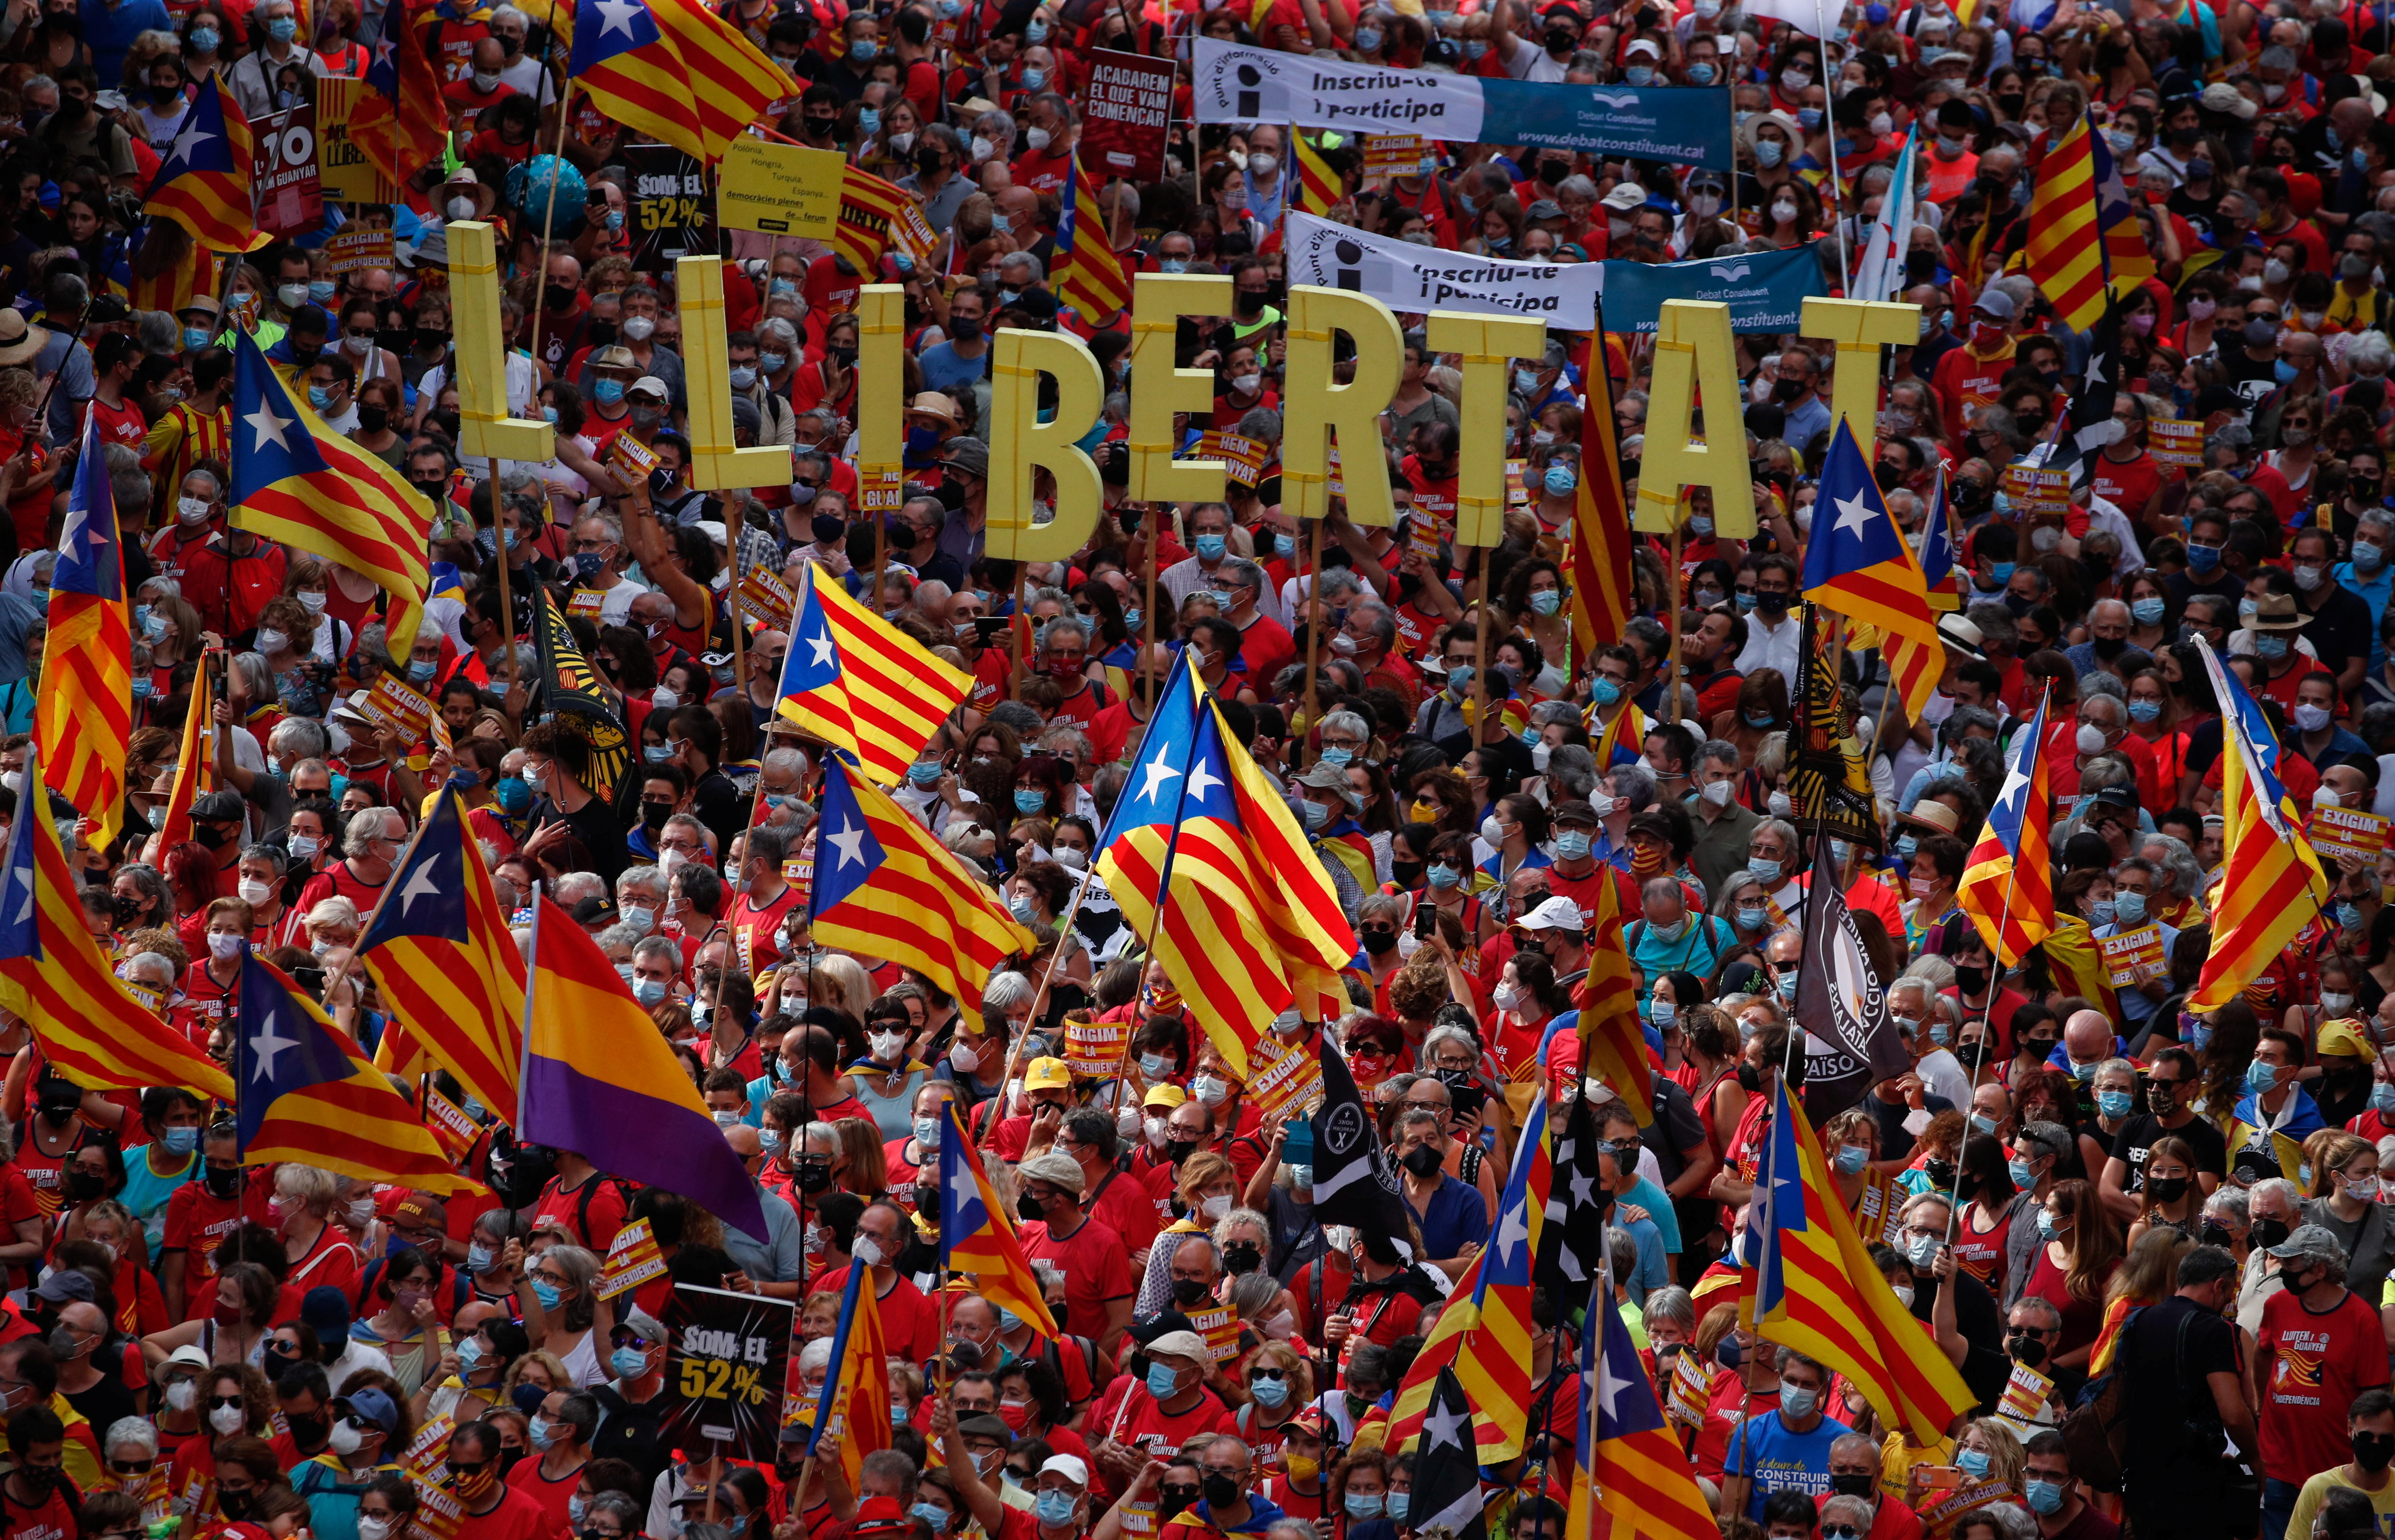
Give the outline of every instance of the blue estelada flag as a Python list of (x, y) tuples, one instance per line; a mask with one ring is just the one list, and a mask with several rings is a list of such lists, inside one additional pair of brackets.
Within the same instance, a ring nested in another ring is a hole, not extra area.
[(245, 253), (264, 245), (270, 238), (258, 225), (252, 184), (254, 151), (250, 126), (220, 73), (213, 73), (202, 83), (144, 201), (147, 211), (168, 217), (187, 230), (198, 246), (220, 252)]
[(1931, 608), (1938, 612), (1958, 611), (1964, 606), (1956, 579), (1956, 547), (1951, 523), (1951, 507), (1947, 468), (1942, 464), (1938, 468), (1931, 496), (1927, 500), (1920, 560)]
[(1719, 1529), (1695, 1483), (1687, 1457), (1665, 1422), (1641, 1361), (1613, 1298), (1610, 1277), (1600, 1276), (1591, 1296), (1582, 1336), (1581, 1364), (1582, 1395), (1566, 1534), (1591, 1533), (1594, 1507), (1601, 1507), (1610, 1515), (1615, 1531), (1660, 1540), (1715, 1540)]
[(1920, 562), (1891, 515), (1848, 423), (1841, 418), (1824, 461), (1803, 576), (1805, 599), (1843, 614), (1851, 628), (1871, 628), (1887, 653), (1910, 719), (1920, 721), (1942, 673), (1944, 656)]

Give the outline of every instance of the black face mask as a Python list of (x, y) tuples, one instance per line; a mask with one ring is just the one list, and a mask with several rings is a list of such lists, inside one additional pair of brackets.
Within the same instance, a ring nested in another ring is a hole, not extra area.
[(1218, 1509), (1238, 1504), (1241, 1496), (1239, 1485), (1236, 1478), (1210, 1472), (1203, 1479), (1201, 1491), (1210, 1509)]
[(1210, 1291), (1204, 1282), (1189, 1279), (1174, 1279), (1171, 1284), (1171, 1293), (1176, 1303), (1185, 1308), (1193, 1308), (1203, 1304), (1210, 1298)]
[[(306, 1416), (286, 1413), (286, 1421), (295, 1442), (304, 1448), (320, 1446), (328, 1441), (332, 1419), (327, 1415)], [(277, 1355), (269, 1352), (267, 1359), (271, 1367)], [(286, 1362), (282, 1367), (289, 1367)]]
[(808, 1157), (800, 1159), (794, 1165), (795, 1184), (801, 1191), (812, 1194), (826, 1191), (832, 1185), (828, 1161), (819, 1157)]
[(1776, 616), (1784, 614), (1789, 609), (1792, 596), (1783, 592), (1758, 592), (1756, 596), (1756, 610), (1766, 615)]
[(1736, 1067), (1735, 1074), (1739, 1086), (1750, 1094), (1756, 1094), (1762, 1089), (1759, 1073), (1752, 1063), (1741, 1060)]
[(1876, 1496), (1876, 1479), (1871, 1472), (1853, 1472), (1849, 1473), (1833, 1473), (1830, 1480), (1833, 1494), (1872, 1500)]
[(65, 1172), (66, 1187), (69, 1196), (78, 1202), (89, 1202), (101, 1196), (105, 1191), (106, 1178), (101, 1174), (71, 1168)]
[(2169, 1204), (2177, 1202), (2187, 1194), (2190, 1183), (2187, 1178), (2149, 1178), (2144, 1185), (2145, 1191), (2158, 1203)]
[(2227, 1227), (2217, 1221), (2206, 1219), (2202, 1223), (2199, 1232), (2200, 1244), (2226, 1248), (2233, 1245), (2233, 1236)]
[(1982, 994), (1988, 987), (1988, 974), (1985, 968), (1957, 964), (1954, 969), (1957, 987), (1962, 995), (1967, 997)]
[(670, 802), (650, 800), (644, 799), (641, 804), (643, 826), (652, 830), (659, 829), (672, 813), (674, 805)]
[(79, 1110), (79, 1102), (46, 1102), (40, 1105), (39, 1115), (44, 1121), (55, 1126), (63, 1127), (73, 1120)]
[(210, 1166), (205, 1170), (203, 1178), (211, 1195), (223, 1199), (232, 1198), (239, 1192), (244, 1171), (239, 1167), (221, 1169)]
[(2042, 1340), (2020, 1332), (2006, 1336), (2005, 1345), (2008, 1355), (2017, 1362), (2032, 1368), (2043, 1362), (2047, 1355), (2047, 1347)]
[[(226, 1518), (238, 1520), (245, 1519), (254, 1507), (256, 1493), (252, 1490), (232, 1490), (219, 1487), (217, 1496), (220, 1510)], [(22, 1472), (30, 1477), (31, 1471)]]
[(1932, 1158), (1925, 1163), (1925, 1172), (1934, 1189), (1942, 1190), (1952, 1186), (1955, 1177), (1955, 1169), (1952, 1162), (1937, 1158)]
[(1045, 1216), (1044, 1207), (1034, 1195), (1025, 1192), (1018, 1197), (1017, 1211), (1021, 1218), (1027, 1222), (1043, 1222)]
[(368, 433), (379, 433), (389, 427), (389, 409), (379, 404), (361, 404), (358, 409), (360, 429)]
[(2349, 1437), (2355, 1463), (2367, 1471), (2375, 1472), (2386, 1469), (2391, 1462), (2395, 1462), (2395, 1435), (2355, 1432)]
[(1443, 1164), (1443, 1153), (1433, 1146), (1422, 1145), (1408, 1152), (1402, 1158), (1400, 1164), (1417, 1178), (1427, 1179), (1440, 1169)]
[(2283, 1244), (2291, 1230), (2285, 1221), (2275, 1218), (2266, 1218), (2254, 1221), (2248, 1233), (2254, 1245), (2266, 1249)]
[(1394, 930), (1371, 927), (1360, 929), (1358, 934), (1364, 950), (1375, 956), (1384, 955), (1396, 946), (1396, 936)]
[(1262, 1265), (1261, 1248), (1252, 1243), (1240, 1242), (1233, 1244), (1224, 1248), (1223, 1258), (1224, 1270), (1232, 1276), (1240, 1276), (1258, 1270)]
[(1167, 1139), (1164, 1149), (1170, 1163), (1177, 1166), (1184, 1163), (1198, 1149), (1198, 1140)]
[(1550, 160), (1542, 162), (1538, 168), (1538, 179), (1544, 185), (1551, 187), (1557, 186), (1569, 176), (1569, 167), (1568, 163)]
[(1202, 1494), (1202, 1487), (1169, 1486), (1159, 1487), (1158, 1505), (1159, 1518), (1168, 1520), (1193, 1506)]

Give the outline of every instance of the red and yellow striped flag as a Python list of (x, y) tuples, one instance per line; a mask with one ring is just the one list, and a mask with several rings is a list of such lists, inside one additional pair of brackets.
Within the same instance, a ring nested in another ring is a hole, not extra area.
[(575, 32), (568, 72), (611, 113), (703, 160), (721, 161), (732, 141), (788, 89), (788, 78), (742, 31), (692, 0), (615, 0)]
[(1317, 138), (1301, 132), (1291, 133), (1297, 172), (1296, 208), (1301, 212), (1319, 217), (1328, 217), (1333, 204), (1344, 195), (1343, 178), (1326, 158)]
[(1773, 1087), (1774, 1103), (1744, 1239), (1744, 1254), (1753, 1261), (1745, 1279), (1754, 1327), (1767, 1340), (1793, 1349), (1844, 1375), (1887, 1426), (1906, 1432), (1918, 1446), (1933, 1445), (1977, 1399), (1924, 1323), (1899, 1300), (1855, 1229), (1809, 1124), (1780, 1076)]
[[(2269, 783), (2241, 711), (2223, 710), (2223, 878), (2215, 889), (2211, 945), (2196, 987), (2184, 1008), (2198, 1013), (2215, 1010), (2239, 997), (2315, 917), (2330, 888), (2309, 840), (2290, 825), (2283, 808), (2263, 790)], [(2233, 701), (2218, 656), (2207, 646), (2202, 650), (2217, 701)]]
[(1595, 911), (1588, 929), (1588, 972), (1574, 992), (1585, 1073), (1596, 1077), (1613, 1090), (1644, 1128), (1653, 1122), (1654, 1079), (1639, 1019), (1638, 997), (1625, 944), (1619, 884), (1608, 879), (1596, 885)]
[(2092, 124), (2084, 114), (2047, 153), (2037, 177), (2026, 251), (2027, 271), (2054, 308), (2061, 323), (2078, 332), (2093, 328), (2106, 303), (2106, 258), (2098, 218), (2096, 154)]
[(1575, 665), (1583, 664), (1597, 646), (1622, 641), (1635, 601), (1631, 572), (1632, 536), (1624, 485), (1621, 476), (1612, 384), (1601, 346), (1592, 350), (1582, 434), (1581, 467), (1568, 560)]
[(922, 256), (906, 237), (905, 221), (913, 208), (906, 194), (890, 182), (853, 165), (845, 168), (840, 204), (830, 244), (838, 255), (847, 259), (854, 270), (870, 278), (879, 271), (881, 255), (891, 244), (898, 244), (919, 261)]
[(1055, 292), (1060, 301), (1078, 309), (1084, 322), (1094, 326), (1105, 323), (1131, 305), (1131, 290), (1120, 259), (1111, 245), (1107, 222), (1098, 204), (1096, 184), (1081, 170), (1077, 152), (1071, 155), (1055, 243)]
[(809, 564), (794, 605), (789, 646), (778, 689), (777, 714), (804, 731), (855, 755), (866, 774), (878, 784), (893, 785), (972, 688), (972, 678), (932, 654)]
[(2042, 742), (2049, 717), (2044, 698), (2031, 719), (2018, 730), (2007, 750), (2005, 777), (1967, 863), (1956, 898), (2003, 967), (2010, 968), (2054, 929), (2054, 896), (2048, 858), (2052, 797)]
[(211, 665), (204, 660), (201, 674), (190, 698), (179, 744), (175, 778), (159, 821), (161, 854), (192, 838), (191, 809), (208, 774), (209, 714), (212, 697), (208, 692), (205, 670)]
[[(0, 1004), (30, 1023), (45, 1061), (74, 1084), (92, 1090), (132, 1090), (152, 1086), (180, 1086), (206, 1099), (231, 1102), (234, 1085), (223, 1068), (136, 1001), (112, 975), (109, 961), (89, 933), (57, 826), (38, 793), (20, 799), (0, 862)], [(42, 786), (38, 737), (28, 746), (23, 785)]]
[(145, 207), (181, 225), (199, 244), (221, 252), (249, 252), (265, 244), (270, 237), (258, 229), (252, 186), (253, 138), (247, 121), (220, 74), (213, 74), (203, 84), (180, 130), (148, 192)]
[(116, 514), (97, 411), (87, 411), (65, 523), (57, 552), (46, 618), (46, 642), (35, 717), (37, 737), (55, 749), (46, 766), (49, 785), (75, 806), (92, 826), (86, 843), (97, 849), (112, 844), (123, 823), (126, 745), (131, 729), (129, 631)]

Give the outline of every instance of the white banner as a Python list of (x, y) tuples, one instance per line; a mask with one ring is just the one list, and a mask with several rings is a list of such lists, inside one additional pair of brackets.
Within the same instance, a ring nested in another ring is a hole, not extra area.
[(1565, 332), (1594, 330), (1606, 271), (1599, 263), (1553, 264), (1484, 258), (1379, 236), (1294, 211), (1286, 216), (1287, 282), (1356, 291), (1376, 298), (1400, 313), (1421, 313), (1435, 309), (1533, 317)]
[(1385, 68), (1291, 54), (1200, 36), (1194, 41), (1193, 115), (1198, 123), (1282, 123), (1355, 132), (1413, 132), (1431, 138), (1464, 142), (1479, 140), (1485, 101), (1477, 79), (1450, 73)]

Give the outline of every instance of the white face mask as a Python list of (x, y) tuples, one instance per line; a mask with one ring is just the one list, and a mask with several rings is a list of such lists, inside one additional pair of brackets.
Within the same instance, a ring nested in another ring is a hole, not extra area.
[(207, 1419), (212, 1428), (218, 1434), (230, 1436), (242, 1430), (245, 1425), (245, 1408), (239, 1406), (220, 1406), (211, 1410)]
[(874, 1058), (882, 1063), (895, 1063), (899, 1061), (906, 1044), (908, 1034), (899, 1032), (868, 1033), (868, 1046)]
[(620, 324), (620, 331), (625, 337), (633, 342), (646, 341), (655, 331), (655, 318), (644, 315), (625, 316)]
[(271, 896), (272, 890), (266, 883), (254, 879), (242, 879), (238, 885), (238, 897), (254, 907), (263, 905)]
[(177, 507), (179, 521), (194, 524), (205, 521), (208, 518), (213, 505), (209, 500), (184, 496), (179, 498)]
[(197, 1382), (188, 1377), (175, 1381), (166, 1387), (165, 1394), (165, 1403), (169, 1409), (179, 1413), (189, 1411), (197, 1403)]

